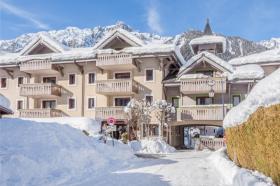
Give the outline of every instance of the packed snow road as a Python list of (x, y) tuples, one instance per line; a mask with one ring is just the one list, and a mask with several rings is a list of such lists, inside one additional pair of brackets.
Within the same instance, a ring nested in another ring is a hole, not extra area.
[(117, 170), (107, 177), (99, 180), (95, 178), (93, 183), (90, 179), (83, 183), (79, 183), (78, 185), (93, 185), (97, 186), (106, 185), (114, 185), (121, 186), (125, 185), (138, 186), (150, 186), (161, 185), (184, 186), (224, 186), (226, 185), (217, 171), (213, 166), (209, 160), (207, 159), (212, 153), (208, 151), (178, 151), (174, 153), (169, 154), (162, 158), (158, 159), (145, 159), (133, 165), (128, 168), (127, 167), (122, 170)]

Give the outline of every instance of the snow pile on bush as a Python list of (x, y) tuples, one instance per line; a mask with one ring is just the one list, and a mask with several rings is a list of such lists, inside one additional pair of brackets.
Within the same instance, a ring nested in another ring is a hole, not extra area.
[(129, 146), (131, 147), (134, 152), (138, 153), (142, 153), (157, 154), (171, 153), (175, 151), (175, 148), (167, 144), (164, 140), (157, 138), (153, 138), (151, 139), (145, 139), (138, 141), (133, 141), (129, 142)]
[(227, 157), (225, 148), (223, 148), (213, 153), (209, 158), (211, 162), (220, 173), (222, 176), (224, 180), (225, 184), (231, 185), (234, 186), (274, 186), (272, 179), (262, 174), (257, 171), (252, 171), (247, 169), (241, 168), (237, 166)]
[(87, 131), (88, 132), (92, 135), (96, 135), (99, 133), (101, 125), (101, 122), (90, 118), (82, 117), (59, 117), (55, 118), (21, 118), (25, 120), (30, 120), (43, 123), (55, 123), (64, 125), (68, 125), (74, 128)]
[(0, 165), (1, 169), (0, 180), (1, 185), (73, 185), (78, 184), (87, 179), (98, 179), (105, 178), (109, 171), (115, 168), (120, 168), (127, 165), (132, 160), (136, 157), (128, 146), (118, 143), (114, 148), (110, 145), (103, 144), (93, 137), (89, 137), (85, 135), (79, 130), (73, 128), (66, 125), (61, 125), (54, 123), (40, 123), (32, 121), (17, 119), (2, 119), (0, 122), (0, 129), (1, 133), (0, 138)]
[(257, 84), (252, 90), (245, 100), (242, 102), (237, 106), (231, 109), (226, 116), (223, 122), (224, 127), (226, 128), (235, 126), (241, 124), (247, 120), (252, 113), (253, 113), (261, 106), (267, 107), (271, 105), (278, 104), (280, 103), (280, 69), (278, 69), (270, 75), (265, 78), (259, 82)]

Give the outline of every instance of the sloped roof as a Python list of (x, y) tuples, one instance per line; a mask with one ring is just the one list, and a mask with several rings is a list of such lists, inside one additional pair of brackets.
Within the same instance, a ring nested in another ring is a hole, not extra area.
[(94, 45), (94, 49), (102, 48), (104, 46), (114, 39), (114, 38), (119, 37), (120, 37), (133, 46), (142, 46), (146, 44), (140, 39), (131, 33), (123, 29), (119, 28), (110, 32), (102, 38), (99, 42)]
[(249, 56), (239, 57), (235, 58), (229, 61), (229, 64), (239, 66), (237, 65), (252, 64), (268, 63), (271, 62), (280, 62), (280, 49), (272, 49), (274, 50), (270, 50), (259, 53), (248, 55)]
[(233, 73), (229, 73), (228, 75), (228, 79), (231, 80), (241, 80), (262, 79), (264, 76), (264, 71), (259, 65), (253, 64), (248, 64), (250, 65), (245, 65), (234, 67), (234, 69)]
[(233, 67), (227, 62), (213, 54), (209, 52), (205, 51), (202, 52), (196, 55), (191, 58), (181, 67), (179, 72), (179, 76), (186, 72), (190, 70), (196, 62), (200, 62), (200, 59), (206, 58), (210, 64), (215, 66), (218, 68), (225, 70), (229, 72), (233, 72)]
[(37, 46), (42, 43), (46, 45), (49, 48), (55, 52), (62, 52), (68, 50), (69, 48), (63, 45), (54, 39), (50, 37), (48, 33), (46, 32), (42, 32), (40, 33), (34, 37), (32, 41), (28, 44), (20, 51), (19, 55), (25, 55)]

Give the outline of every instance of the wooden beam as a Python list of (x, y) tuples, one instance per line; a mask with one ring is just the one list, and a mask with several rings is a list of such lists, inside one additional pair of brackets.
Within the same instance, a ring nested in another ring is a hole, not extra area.
[(55, 67), (57, 71), (59, 71), (60, 74), (63, 78), (64, 76), (64, 67), (60, 65), (58, 65)]
[(10, 69), (3, 68), (3, 69), (10, 77), (10, 78), (14, 79), (14, 71), (12, 70), (8, 70)]
[(141, 65), (142, 61), (139, 59), (134, 59), (135, 64), (137, 68), (138, 72), (141, 72)]
[(78, 68), (81, 74), (84, 74), (84, 70), (83, 66), (77, 63), (75, 59), (74, 62), (74, 63)]

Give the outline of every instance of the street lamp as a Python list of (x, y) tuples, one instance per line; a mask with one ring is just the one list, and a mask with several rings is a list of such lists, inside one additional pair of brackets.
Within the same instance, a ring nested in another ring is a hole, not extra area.
[(212, 79), (208, 79), (208, 85), (210, 86), (209, 97), (213, 98), (215, 94), (215, 92), (213, 88), (214, 84), (215, 86), (215, 81)]

